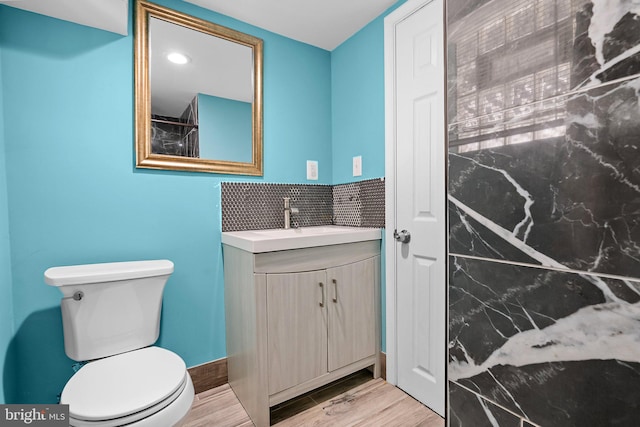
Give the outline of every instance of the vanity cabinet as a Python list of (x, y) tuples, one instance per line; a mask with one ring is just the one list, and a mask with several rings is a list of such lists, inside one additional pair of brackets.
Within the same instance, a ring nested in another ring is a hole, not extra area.
[(378, 265), (378, 257), (334, 268), (310, 272), (267, 275), (267, 321), (269, 373), (269, 395), (274, 394), (351, 364), (374, 354), (376, 350), (374, 332), (375, 316), (374, 312), (375, 270)]
[(269, 408), (275, 405), (371, 365), (374, 377), (380, 376), (379, 352), (380, 348), (380, 240), (360, 242), (255, 254), (224, 244), (225, 297), (229, 383), (255, 424), (260, 427), (269, 425)]

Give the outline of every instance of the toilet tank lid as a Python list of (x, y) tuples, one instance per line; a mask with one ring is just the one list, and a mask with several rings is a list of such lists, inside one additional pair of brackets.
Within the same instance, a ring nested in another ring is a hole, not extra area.
[(53, 286), (63, 286), (107, 282), (123, 280), (166, 275), (171, 274), (174, 270), (174, 263), (168, 260), (152, 260), (150, 261), (136, 261), (92, 264), (68, 266), (54, 267), (47, 269), (44, 274), (46, 283)]

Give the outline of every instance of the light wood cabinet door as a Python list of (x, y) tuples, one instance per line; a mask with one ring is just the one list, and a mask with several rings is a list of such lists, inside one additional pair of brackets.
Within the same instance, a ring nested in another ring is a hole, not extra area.
[(320, 376), (327, 372), (327, 329), (326, 306), (328, 302), (326, 292), (326, 270), (299, 273), (277, 274), (267, 274), (268, 372), (269, 394), (273, 394)]
[(379, 256), (366, 260), (327, 270), (328, 348), (328, 368), (330, 372), (367, 357), (374, 355), (376, 351), (375, 322), (375, 287), (379, 281), (378, 273), (379, 269)]

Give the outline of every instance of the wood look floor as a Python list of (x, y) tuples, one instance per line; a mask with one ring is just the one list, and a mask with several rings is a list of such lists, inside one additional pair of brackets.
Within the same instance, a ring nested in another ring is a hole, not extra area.
[[(372, 379), (370, 373), (362, 371), (344, 379), (272, 408), (271, 413), (271, 425), (279, 427), (325, 426), (345, 427), (350, 426), (421, 427), (444, 427), (444, 420), (439, 416), (397, 388), (380, 379)], [(253, 424), (227, 383), (216, 388), (200, 393), (196, 397), (190, 413), (180, 427), (212, 426), (221, 427), (251, 427)]]

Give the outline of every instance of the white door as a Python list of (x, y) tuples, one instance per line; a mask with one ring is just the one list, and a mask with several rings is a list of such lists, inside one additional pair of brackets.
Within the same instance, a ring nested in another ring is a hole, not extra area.
[(393, 40), (385, 44), (385, 61), (392, 61), (392, 69), (387, 81), (387, 110), (391, 106), (393, 117), (387, 116), (387, 127), (393, 122), (387, 134), (387, 144), (393, 144), (393, 178), (392, 223), (386, 222), (390, 233), (397, 229), (399, 233), (411, 237), (387, 238), (394, 254), (389, 254), (390, 262), (394, 262), (395, 280), (395, 361), (398, 386), (439, 414), (444, 416), (445, 402), (446, 327), (446, 243), (445, 192), (444, 85), (443, 33), (444, 29), (443, 0), (410, 0), (385, 19), (385, 38)]

